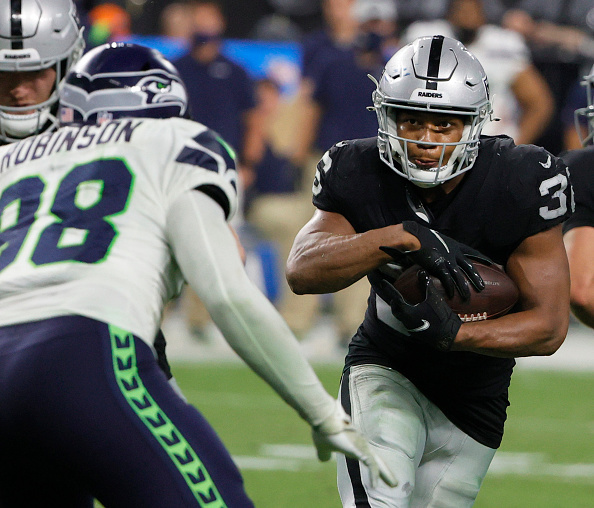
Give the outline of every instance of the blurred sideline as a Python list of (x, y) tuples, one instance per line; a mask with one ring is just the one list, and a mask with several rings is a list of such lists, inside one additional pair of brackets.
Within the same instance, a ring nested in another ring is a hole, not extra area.
[[(199, 339), (193, 336), (182, 315), (174, 311), (168, 314), (163, 323), (162, 329), (167, 340), (167, 355), (171, 361), (240, 361), (236, 354), (229, 347), (216, 327), (211, 323), (205, 335)], [(572, 320), (568, 335), (563, 345), (554, 355), (547, 357), (530, 357), (517, 359), (517, 369), (565, 370), (578, 371), (594, 371), (594, 331)], [(342, 364), (347, 350), (339, 344), (339, 335), (331, 315), (322, 315), (314, 326), (300, 342), (305, 355), (313, 364)]]

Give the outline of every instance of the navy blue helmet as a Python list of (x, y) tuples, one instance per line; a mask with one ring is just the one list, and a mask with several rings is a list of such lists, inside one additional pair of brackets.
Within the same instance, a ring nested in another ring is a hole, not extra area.
[(126, 43), (110, 43), (95, 48), (84, 55), (68, 74), (59, 92), (60, 110), (60, 125), (87, 123), (99, 123), (116, 118), (127, 117), (159, 118), (186, 117), (188, 109), (187, 93), (182, 80), (174, 66), (156, 50), (136, 44)]

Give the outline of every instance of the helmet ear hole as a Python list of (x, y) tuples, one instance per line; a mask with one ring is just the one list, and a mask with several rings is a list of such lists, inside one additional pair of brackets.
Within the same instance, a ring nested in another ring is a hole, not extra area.
[[(480, 63), (459, 41), (442, 36), (420, 38), (403, 47), (389, 60), (373, 95), (374, 108), (378, 117), (378, 144), (381, 159), (397, 173), (415, 183), (423, 186), (440, 184), (471, 168), (474, 163), (479, 144), (479, 138), (484, 125), (491, 117), (492, 110), (487, 77)], [(423, 169), (410, 162), (406, 156), (406, 143), (413, 140), (399, 137), (396, 120), (397, 113), (406, 110), (462, 117), (465, 124), (461, 140), (454, 143), (435, 143), (442, 146), (442, 158), (447, 145), (455, 145), (449, 160), (438, 168)]]

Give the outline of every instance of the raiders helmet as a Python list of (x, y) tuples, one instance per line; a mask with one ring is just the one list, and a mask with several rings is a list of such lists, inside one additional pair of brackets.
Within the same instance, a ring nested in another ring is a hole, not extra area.
[(51, 130), (57, 126), (57, 114), (58, 86), (68, 71), (81, 55), (84, 49), (84, 43), (73, 0), (5, 0), (0, 3), (0, 73), (36, 71), (54, 67), (56, 72), (55, 84), (49, 98), (39, 104), (14, 107), (0, 104), (0, 142), (12, 142), (46, 130)]
[(100, 123), (106, 120), (123, 117), (139, 117), (156, 118), (187, 117), (188, 102), (186, 89), (175, 67), (156, 50), (136, 44), (126, 43), (109, 43), (93, 49), (83, 56), (67, 76), (60, 92), (60, 125), (66, 125), (76, 123)]
[[(444, 36), (420, 37), (399, 50), (386, 64), (382, 76), (373, 93), (373, 106), (379, 119), (378, 144), (381, 158), (392, 169), (418, 186), (428, 187), (438, 185), (471, 168), (477, 156), (481, 130), (492, 113), (487, 77), (481, 64), (459, 41)], [(421, 169), (408, 159), (407, 142), (415, 142), (398, 136), (395, 116), (399, 110), (411, 110), (439, 114), (458, 115), (463, 118), (465, 125), (461, 141), (454, 143), (431, 143), (442, 146), (442, 159), (436, 168)], [(443, 159), (447, 145), (455, 147), (449, 160), (444, 164)]]

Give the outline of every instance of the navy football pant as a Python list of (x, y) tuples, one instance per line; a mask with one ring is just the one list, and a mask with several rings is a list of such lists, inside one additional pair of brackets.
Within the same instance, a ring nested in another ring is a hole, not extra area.
[(245, 492), (241, 476), (224, 446), (208, 422), (193, 408), (176, 395), (158, 366), (151, 349), (140, 339), (125, 331), (91, 319), (77, 316), (69, 316), (0, 328), (0, 508), (30, 508), (34, 506), (59, 506), (63, 508), (92, 508), (94, 496), (107, 508), (253, 507)]

